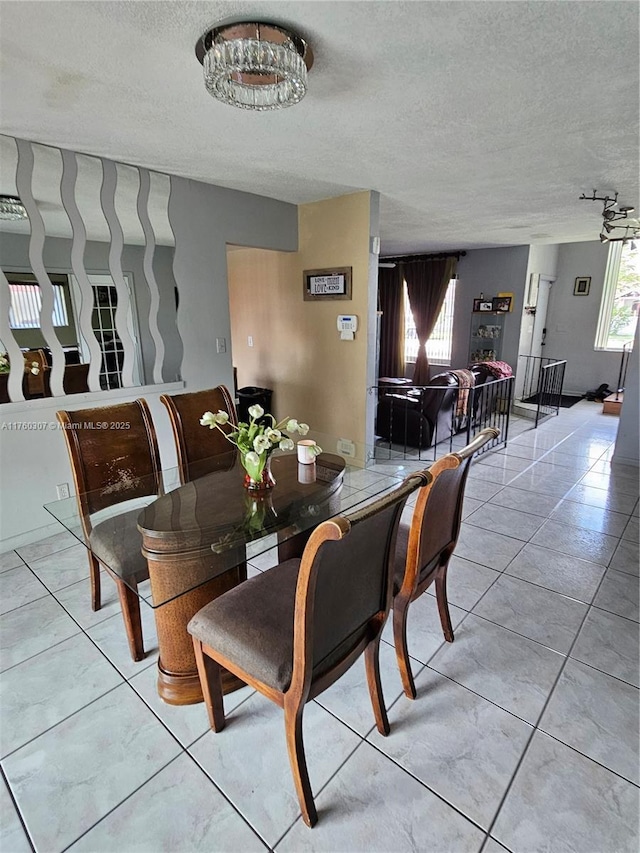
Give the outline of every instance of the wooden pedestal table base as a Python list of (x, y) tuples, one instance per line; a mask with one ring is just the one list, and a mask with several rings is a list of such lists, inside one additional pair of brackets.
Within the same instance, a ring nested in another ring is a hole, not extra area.
[[(189, 704), (203, 701), (191, 637), (187, 631), (187, 624), (197, 611), (220, 595), (246, 580), (246, 552), (242, 527), (247, 515), (249, 495), (243, 485), (244, 473), (235, 454), (229, 461), (228, 454), (217, 456), (215, 469), (163, 495), (144, 509), (137, 520), (143, 541), (143, 553), (147, 559), (159, 644), (158, 693), (169, 704)], [(340, 510), (339, 496), (345, 465), (342, 457), (322, 453), (313, 466), (299, 466), (296, 454), (285, 454), (272, 458), (272, 470), (277, 484), (270, 494), (274, 514), (284, 526), (278, 531), (279, 560), (301, 555), (311, 528)], [(226, 693), (244, 684), (229, 673), (224, 673), (223, 683)], [(212, 550), (212, 542), (220, 546), (229, 541), (238, 543), (234, 547), (217, 553)], [(300, 532), (294, 532), (298, 523)]]
[[(187, 624), (196, 612), (216, 598), (245, 580), (247, 575), (244, 547), (226, 553), (224, 565), (229, 565), (237, 558), (237, 565), (196, 586), (203, 578), (211, 578), (221, 567), (221, 558), (208, 547), (181, 554), (158, 551), (158, 538), (149, 539), (143, 530), (143, 554), (147, 557), (153, 602), (166, 602), (154, 610), (159, 646), (158, 675), (158, 693), (165, 702), (174, 705), (186, 705), (202, 702), (203, 698), (193, 648), (192, 638), (187, 631)], [(229, 672), (223, 672), (223, 689), (226, 694), (246, 685)], [(191, 586), (196, 587), (187, 592), (180, 591)]]

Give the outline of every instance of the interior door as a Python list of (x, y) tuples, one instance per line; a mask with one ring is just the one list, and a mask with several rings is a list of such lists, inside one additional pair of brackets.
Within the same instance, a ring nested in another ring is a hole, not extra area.
[(544, 351), (547, 320), (547, 312), (551, 285), (555, 280), (541, 275), (539, 280), (536, 307), (529, 355), (538, 357), (547, 355)]
[(530, 395), (537, 384), (537, 379), (540, 362), (524, 357), (531, 356), (538, 357), (545, 356), (545, 341), (548, 305), (551, 285), (555, 279), (538, 274), (531, 274), (528, 293), (526, 299), (527, 308), (522, 314), (519, 347), (518, 369), (516, 374), (515, 399), (523, 399)]

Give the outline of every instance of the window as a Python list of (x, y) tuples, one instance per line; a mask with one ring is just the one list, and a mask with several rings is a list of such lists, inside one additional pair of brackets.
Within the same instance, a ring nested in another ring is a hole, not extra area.
[[(9, 284), (11, 303), (9, 313), (10, 329), (39, 329), (42, 298), (39, 284), (22, 281), (11, 280)], [(67, 327), (69, 323), (65, 297), (65, 285), (53, 283), (54, 301), (52, 316), (53, 325), (59, 327)]]
[[(455, 292), (456, 279), (451, 279), (448, 287), (443, 305), (426, 348), (429, 363), (449, 365), (451, 361)], [(405, 362), (416, 362), (419, 348), (419, 343), (408, 297), (406, 283), (404, 283), (405, 347)]]
[(118, 299), (115, 283), (111, 282), (99, 285), (92, 284), (94, 299), (94, 308), (92, 314), (92, 329), (98, 341), (102, 355), (102, 362), (99, 376), (102, 388), (107, 389), (120, 388), (122, 384), (122, 368), (124, 360), (124, 349), (120, 338), (117, 333), (115, 321)]
[[(123, 380), (123, 368), (125, 360), (125, 345), (123, 338), (130, 336), (134, 351), (132, 370), (132, 384), (138, 385), (142, 384), (143, 371), (141, 359), (141, 350), (138, 342), (140, 337), (135, 302), (132, 290), (132, 279), (130, 273), (124, 273), (123, 277), (126, 288), (126, 329), (119, 332), (115, 322), (119, 299), (116, 283), (110, 275), (89, 273), (87, 279), (92, 289), (93, 303), (90, 332), (97, 340), (102, 357), (99, 375), (100, 385), (103, 390), (117, 389), (126, 384)], [(84, 362), (90, 363), (92, 356), (87, 335), (81, 335), (80, 340), (81, 356)], [(78, 303), (81, 304), (82, 296), (78, 280), (71, 274), (70, 279), (72, 291)]]
[(595, 348), (600, 350), (621, 351), (624, 344), (633, 341), (640, 305), (640, 250), (633, 241), (612, 243), (610, 247), (595, 344)]

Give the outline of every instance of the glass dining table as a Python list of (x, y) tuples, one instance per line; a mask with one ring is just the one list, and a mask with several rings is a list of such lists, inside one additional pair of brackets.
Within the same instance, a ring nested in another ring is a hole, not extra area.
[[(186, 626), (193, 615), (207, 603), (247, 579), (247, 564), (273, 548), (278, 550), (274, 562), (300, 556), (310, 533), (321, 521), (361, 506), (397, 486), (408, 472), (403, 461), (386, 460), (385, 466), (364, 467), (364, 460), (371, 458), (368, 447), (351, 445), (352, 457), (324, 451), (313, 464), (299, 464), (296, 453), (274, 453), (270, 464), (276, 485), (265, 491), (251, 491), (244, 486), (244, 470), (234, 449), (198, 463), (197, 470), (190, 469), (188, 482), (184, 471), (176, 468), (162, 470), (162, 494), (150, 494), (114, 504), (83, 519), (76, 496), (46, 504), (45, 508), (107, 567), (137, 593), (142, 603), (154, 609), (158, 640), (158, 694), (169, 704), (188, 704), (203, 701), (191, 639)], [(149, 583), (139, 586), (118, 570), (119, 561), (114, 558), (120, 544), (130, 540), (132, 527), (138, 529), (142, 554), (148, 559)], [(226, 693), (243, 685), (231, 673), (224, 673), (223, 684)], [(334, 438), (313, 436), (322, 448), (341, 446)], [(111, 502), (103, 495), (93, 506)], [(137, 493), (144, 492), (144, 484), (136, 483)], [(91, 535), (100, 526), (100, 537)]]

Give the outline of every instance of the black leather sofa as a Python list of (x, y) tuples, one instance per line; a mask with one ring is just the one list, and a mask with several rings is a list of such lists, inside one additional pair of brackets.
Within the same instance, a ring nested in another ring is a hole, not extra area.
[(497, 381), (495, 376), (480, 363), (469, 367), (475, 378), (475, 391), (470, 391), (465, 411), (461, 412), (458, 406), (458, 379), (454, 372), (446, 371), (433, 377), (428, 386), (407, 386), (406, 390), (381, 389), (377, 408), (376, 435), (395, 444), (423, 449), (438, 443), (467, 428), (470, 418), (475, 418), (482, 404), (482, 386)]

